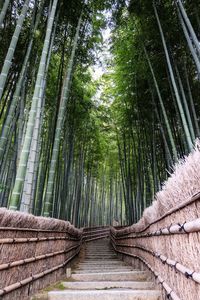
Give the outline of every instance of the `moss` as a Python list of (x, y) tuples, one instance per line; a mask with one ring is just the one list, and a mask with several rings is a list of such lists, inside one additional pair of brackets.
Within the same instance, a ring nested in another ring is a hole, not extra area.
[(59, 283), (53, 287), (55, 287), (55, 289), (64, 290), (65, 290), (65, 288), (63, 284), (61, 283)]
[(31, 297), (31, 300), (48, 300), (48, 294), (46, 293), (42, 293), (44, 294), (39, 294)]

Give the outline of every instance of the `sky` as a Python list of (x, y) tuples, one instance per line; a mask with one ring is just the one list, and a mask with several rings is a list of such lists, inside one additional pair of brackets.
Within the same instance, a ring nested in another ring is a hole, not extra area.
[[(106, 60), (111, 57), (110, 49), (109, 40), (111, 36), (111, 30), (107, 23), (107, 25), (106, 29), (102, 30), (103, 44), (103, 50), (98, 52), (99, 62), (92, 67), (92, 76), (94, 80), (98, 80), (103, 74), (107, 72), (107, 67)], [(109, 18), (111, 14), (111, 12), (106, 12), (107, 18)]]

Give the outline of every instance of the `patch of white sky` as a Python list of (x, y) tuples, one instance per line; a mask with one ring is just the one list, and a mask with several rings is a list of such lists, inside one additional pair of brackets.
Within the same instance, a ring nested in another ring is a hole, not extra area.
[(102, 50), (98, 50), (97, 55), (97, 61), (96, 63), (91, 69), (92, 76), (94, 80), (98, 80), (104, 74), (108, 72), (107, 65), (107, 61), (111, 58), (110, 47), (111, 30), (108, 24), (108, 21), (111, 17), (112, 12), (110, 11), (105, 11), (105, 13), (104, 14), (107, 21), (107, 25), (106, 28), (101, 31), (102, 36), (103, 40), (103, 45), (101, 49)]
[[(110, 49), (111, 30), (108, 23), (109, 23), (109, 19), (111, 18), (112, 12), (110, 11), (105, 11), (104, 13), (105, 19), (106, 17), (107, 23), (106, 28), (101, 30), (102, 38), (102, 46), (96, 53), (96, 62), (90, 69), (93, 80), (97, 81), (100, 80), (103, 75), (111, 71), (108, 68), (108, 62), (112, 59), (112, 55)], [(96, 93), (93, 98), (93, 100), (97, 103), (102, 103), (101, 98), (101, 96), (103, 91), (103, 87), (104, 86), (100, 85), (97, 89)]]

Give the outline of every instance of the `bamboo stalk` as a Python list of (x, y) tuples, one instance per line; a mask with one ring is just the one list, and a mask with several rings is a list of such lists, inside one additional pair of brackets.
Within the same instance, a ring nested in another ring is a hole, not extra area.
[(181, 118), (184, 131), (188, 146), (188, 149), (191, 151), (193, 147), (193, 145), (191, 137), (187, 123), (184, 111), (182, 105), (178, 89), (175, 78), (174, 72), (172, 66), (171, 61), (167, 47), (162, 27), (160, 21), (155, 3), (154, 1), (153, 4), (154, 11), (158, 25), (161, 37), (164, 50), (167, 62), (168, 69), (170, 74), (170, 78), (172, 83), (178, 106)]
[(14, 31), (10, 45), (5, 59), (4, 62), (0, 76), (0, 102), (2, 99), (2, 97), (4, 90), (6, 82), (12, 63), (12, 61), (17, 44), (22, 27), (24, 21), (29, 7), (29, 4), (30, 0), (26, 0), (24, 4), (19, 18), (16, 25), (15, 31)]
[(11, 197), (10, 205), (9, 208), (13, 210), (17, 210), (19, 208), (24, 181), (26, 173), (27, 165), (33, 133), (34, 130), (37, 107), (40, 95), (41, 84), (45, 74), (45, 67), (47, 60), (49, 46), (50, 44), (51, 34), (53, 26), (55, 14), (57, 6), (58, 0), (54, 0), (49, 18), (46, 31), (45, 40), (40, 61), (33, 97), (29, 114), (28, 122), (26, 128), (25, 136), (23, 145), (22, 150), (20, 156), (15, 182)]
[(2, 26), (4, 19), (6, 15), (7, 10), (10, 2), (10, 0), (5, 0), (3, 6), (3, 7), (0, 14), (0, 28)]

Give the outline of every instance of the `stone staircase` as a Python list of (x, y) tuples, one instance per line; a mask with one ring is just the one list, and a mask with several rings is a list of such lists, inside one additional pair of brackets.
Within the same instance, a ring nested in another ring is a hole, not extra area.
[(84, 260), (78, 263), (75, 267), (68, 281), (62, 282), (64, 290), (60, 291), (52, 291), (48, 293), (48, 300), (160, 300), (160, 292), (154, 289), (154, 286), (152, 282), (148, 281), (147, 272), (133, 269), (133, 267), (126, 265), (123, 261), (119, 260), (114, 251), (112, 250), (108, 239), (103, 239), (101, 240), (97, 240), (93, 242), (87, 243)]

